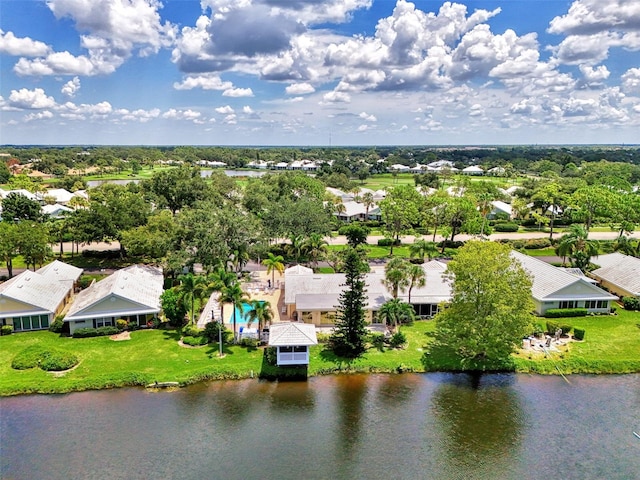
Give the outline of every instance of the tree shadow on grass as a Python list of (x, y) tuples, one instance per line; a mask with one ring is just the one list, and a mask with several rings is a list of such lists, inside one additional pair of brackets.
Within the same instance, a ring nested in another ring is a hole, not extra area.
[(308, 365), (292, 366), (278, 366), (269, 361), (268, 347), (263, 350), (262, 362), (259, 374), (259, 378), (268, 380), (287, 381), (306, 381), (308, 378)]
[(425, 348), (426, 350), (420, 359), (425, 371), (473, 372), (511, 372), (515, 371), (515, 364), (512, 358), (500, 360), (493, 360), (484, 358), (470, 359), (466, 359), (462, 357), (454, 350), (445, 345), (431, 344)]
[(175, 330), (164, 330), (163, 333), (164, 340), (179, 341), (181, 337), (181, 333), (179, 331)]
[(336, 370), (349, 370), (351, 367), (355, 359), (343, 357), (336, 355), (334, 351), (327, 347), (326, 347), (320, 352), (319, 356), (326, 362), (330, 362), (336, 365)]

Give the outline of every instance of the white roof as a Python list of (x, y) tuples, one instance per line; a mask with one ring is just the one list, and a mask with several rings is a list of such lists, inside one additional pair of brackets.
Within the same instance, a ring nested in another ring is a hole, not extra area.
[(623, 289), (640, 297), (640, 259), (616, 252), (611, 254), (601, 255), (592, 259), (592, 262), (602, 267), (591, 272), (594, 276), (618, 286)]
[[(54, 313), (64, 300), (73, 287), (73, 280), (63, 278), (59, 278), (51, 272), (46, 272), (44, 274), (27, 270), (0, 285), (0, 298), (4, 297), (35, 307), (30, 311), (21, 311), (21, 315), (30, 314), (32, 315), (37, 314)], [(5, 316), (12, 313), (2, 306), (4, 302), (0, 302), (0, 316)]]
[(44, 214), (50, 216), (58, 216), (61, 214), (71, 212), (73, 211), (73, 209), (57, 203), (52, 205), (44, 205), (40, 208)]
[(284, 272), (285, 278), (288, 274), (289, 275), (313, 274), (313, 269), (306, 267), (302, 265), (295, 265), (284, 270)]
[(474, 166), (469, 166), (463, 169), (462, 168), (462, 172), (467, 173), (484, 173), (484, 171), (481, 167), (473, 165)]
[(63, 280), (69, 280), (76, 282), (80, 277), (82, 275), (83, 269), (65, 263), (55, 259), (54, 261), (40, 268), (36, 272), (48, 279)]
[(353, 198), (354, 198), (353, 194), (345, 192), (339, 189), (331, 187), (326, 187), (325, 190), (331, 194), (338, 197), (343, 199), (348, 198), (352, 199)]
[(447, 270), (447, 264), (443, 262), (436, 260), (431, 260), (422, 264), (422, 266), (425, 271), (430, 270), (443, 272)]
[(271, 324), (269, 332), (269, 346), (306, 346), (317, 345), (317, 339), (315, 325), (296, 322), (283, 322), (281, 323), (275, 323)]
[(511, 205), (501, 201), (497, 200), (496, 201), (492, 201), (491, 204), (494, 208), (494, 210), (495, 210), (506, 213), (511, 216), (512, 214), (512, 207)]
[[(614, 300), (618, 298), (595, 286), (589, 282), (538, 259), (521, 253), (516, 251), (512, 251), (510, 256), (520, 262), (522, 266), (532, 277), (532, 295), (535, 299), (540, 300), (550, 299), (557, 300), (573, 300), (582, 299), (605, 300)], [(580, 285), (584, 287), (581, 293), (571, 292), (565, 289), (576, 285)]]
[[(339, 214), (339, 216), (345, 216), (350, 217), (358, 215), (363, 215), (366, 213), (367, 209), (364, 204), (359, 203), (354, 201), (344, 201), (343, 204), (345, 208), (344, 212)], [(375, 206), (372, 206), (368, 209), (370, 213)]]
[(38, 196), (40, 199), (44, 199), (46, 197), (53, 197), (56, 203), (68, 203), (74, 195), (70, 192), (65, 189), (50, 189), (43, 193), (39, 193)]
[(20, 189), (7, 191), (0, 189), (0, 197), (5, 198), (10, 194), (13, 193), (17, 194), (22, 195), (32, 200), (36, 200), (36, 196), (32, 193), (25, 189)]
[(390, 167), (392, 170), (403, 171), (410, 170), (410, 167), (400, 164), (395, 164)]
[(141, 313), (151, 313), (160, 311), (160, 296), (163, 291), (164, 280), (161, 269), (157, 267), (140, 265), (134, 265), (117, 271), (108, 277), (92, 285), (78, 294), (68, 312), (65, 321), (93, 317), (82, 312), (86, 310), (109, 297), (117, 297), (133, 303), (138, 306), (127, 313), (119, 311), (117, 315)]

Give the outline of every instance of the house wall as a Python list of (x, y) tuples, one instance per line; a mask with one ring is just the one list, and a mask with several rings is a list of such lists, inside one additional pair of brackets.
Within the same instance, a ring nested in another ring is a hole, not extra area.
[(278, 346), (277, 349), (277, 366), (286, 365), (309, 365), (309, 348), (306, 346), (282, 347)]
[[(543, 316), (547, 310), (552, 309), (557, 309), (561, 308), (560, 301), (549, 301), (541, 302), (534, 299), (535, 309), (535, 313), (541, 316)], [(588, 313), (609, 313), (611, 306), (611, 301), (605, 301), (605, 307), (599, 308), (595, 308), (587, 307), (586, 304), (589, 300), (576, 300), (576, 305), (572, 308), (587, 308)], [(563, 309), (568, 307), (562, 306)]]
[[(326, 311), (298, 311), (298, 316), (297, 320), (306, 323), (310, 323), (316, 326), (329, 326), (335, 324), (336, 314), (336, 310), (328, 310)], [(365, 323), (373, 323), (373, 312), (370, 310), (365, 310)]]
[(600, 281), (600, 285), (604, 288), (621, 298), (627, 296), (633, 297), (638, 295), (634, 293), (603, 279), (599, 279)]

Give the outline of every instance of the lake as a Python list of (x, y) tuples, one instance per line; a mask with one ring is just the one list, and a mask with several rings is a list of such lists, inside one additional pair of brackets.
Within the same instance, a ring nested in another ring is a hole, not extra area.
[(0, 477), (10, 479), (320, 479), (535, 479), (547, 477), (567, 479), (640, 479), (640, 441), (632, 433), (640, 430), (640, 375), (606, 376), (569, 376), (569, 383), (560, 377), (507, 374), (470, 375), (432, 373), (396, 375), (350, 375), (318, 377), (302, 382), (229, 381), (205, 383), (178, 390), (153, 392), (138, 388), (44, 396), (21, 396), (0, 399)]

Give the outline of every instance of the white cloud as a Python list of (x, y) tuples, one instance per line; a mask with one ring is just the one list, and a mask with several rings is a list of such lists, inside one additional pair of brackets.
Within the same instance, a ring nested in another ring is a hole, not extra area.
[(351, 101), (351, 97), (349, 94), (342, 92), (332, 91), (323, 95), (323, 102), (328, 103), (348, 103)]
[(624, 92), (640, 94), (640, 68), (631, 68), (624, 73), (621, 78), (622, 82), (622, 88)]
[(18, 90), (12, 90), (9, 99), (9, 106), (20, 109), (46, 109), (55, 107), (56, 103), (53, 97), (47, 96), (44, 90), (40, 88), (36, 88), (33, 90), (29, 90), (25, 88)]
[(27, 122), (46, 119), (50, 119), (54, 116), (52, 112), (47, 110), (43, 111), (29, 114), (24, 117), (24, 121)]
[(45, 58), (38, 58), (30, 60), (21, 57), (14, 67), (14, 71), (19, 75), (24, 76), (74, 75), (80, 75), (87, 76), (99, 74), (108, 74), (115, 71), (116, 66), (108, 63), (104, 63), (94, 62), (85, 56), (75, 56), (65, 51), (48, 54)]
[(179, 120), (184, 120), (195, 121), (201, 119), (201, 113), (190, 109), (184, 110), (180, 110), (172, 108), (162, 114), (161, 117), (166, 119)]
[(303, 83), (299, 83), (288, 85), (285, 89), (285, 93), (289, 95), (302, 95), (311, 93), (315, 92), (315, 88), (311, 84), (304, 82)]
[(31, 38), (25, 37), (20, 38), (15, 36), (13, 32), (10, 31), (5, 33), (1, 28), (0, 30), (0, 54), (4, 54), (13, 56), (36, 57), (45, 55), (50, 51), (50, 47), (43, 42), (32, 40)]
[(233, 125), (237, 124), (236, 115), (234, 114), (229, 114), (228, 116), (227, 114), (223, 120), (223, 123)]
[(75, 96), (81, 85), (79, 77), (76, 76), (71, 80), (64, 84), (61, 90), (61, 93), (66, 96), (71, 98)]
[(249, 106), (244, 106), (242, 110), (244, 114), (252, 114), (254, 113), (253, 109)]
[(189, 90), (197, 88), (200, 88), (204, 90), (226, 90), (232, 88), (233, 84), (227, 81), (222, 81), (218, 74), (205, 74), (203, 75), (187, 75), (181, 83), (175, 82), (173, 85), (174, 89), (179, 90)]
[(370, 114), (368, 114), (365, 112), (361, 112), (358, 116), (360, 118), (369, 122), (376, 122), (377, 120), (377, 119), (374, 115)]
[(251, 88), (233, 88), (225, 90), (222, 94), (222, 96), (233, 97), (252, 97), (254, 96), (253, 92)]
[(226, 114), (224, 115), (232, 114), (234, 113), (234, 109), (231, 106), (228, 105), (224, 106), (215, 108), (215, 111), (220, 114)]

